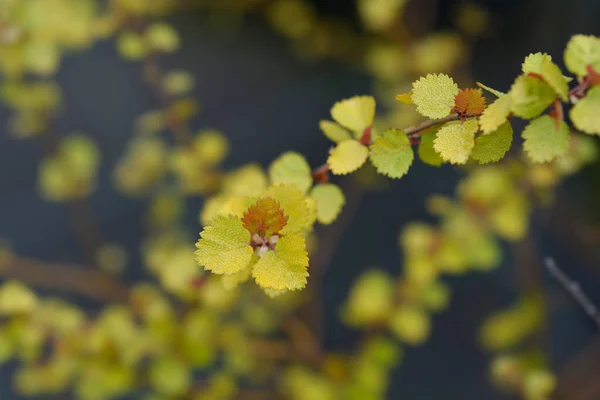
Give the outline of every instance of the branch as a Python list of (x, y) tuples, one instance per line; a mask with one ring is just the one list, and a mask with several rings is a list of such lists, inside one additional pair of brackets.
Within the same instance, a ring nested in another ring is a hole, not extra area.
[[(458, 114), (451, 114), (446, 117), (442, 119), (436, 120), (428, 120), (416, 125), (407, 128), (402, 131), (412, 138), (418, 137), (421, 132), (435, 126), (443, 124), (449, 122), (460, 120), (462, 117)], [(476, 117), (474, 116), (468, 115), (464, 117)]]
[(8, 254), (0, 265), (0, 278), (13, 279), (19, 280), (28, 285), (38, 288), (71, 292), (101, 302), (108, 302), (127, 303), (129, 296), (129, 288), (105, 273), (93, 268), (69, 264), (44, 262), (29, 258)]
[(578, 283), (570, 279), (563, 270), (560, 269), (552, 258), (546, 258), (545, 262), (545, 266), (553, 277), (576, 301), (596, 324), (600, 329), (600, 314), (597, 308), (583, 291)]
[(157, 54), (153, 53), (144, 59), (142, 65), (142, 71), (144, 78), (147, 83), (154, 91), (156, 97), (161, 105), (166, 124), (172, 132), (178, 145), (185, 147), (189, 147), (192, 143), (192, 134), (189, 126), (176, 115), (170, 107), (173, 100), (173, 96), (164, 90), (161, 84), (162, 75), (158, 63), (158, 59)]

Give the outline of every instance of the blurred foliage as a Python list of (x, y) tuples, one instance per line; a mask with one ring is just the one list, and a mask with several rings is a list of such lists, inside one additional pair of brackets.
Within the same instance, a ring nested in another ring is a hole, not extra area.
[[(132, 140), (114, 169), (114, 187), (125, 196), (149, 197), (148, 234), (141, 249), (144, 265), (156, 281), (129, 287), (124, 301), (106, 295), (107, 306), (97, 315), (90, 315), (60, 299), (40, 297), (21, 281), (7, 280), (0, 288), (0, 361), (19, 360), (13, 386), (24, 395), (71, 393), (83, 400), (118, 398), (129, 393), (145, 399), (232, 399), (241, 397), (307, 399), (385, 399), (391, 370), (402, 362), (402, 346), (421, 346), (431, 334), (435, 315), (450, 306), (451, 289), (442, 277), (491, 270), (501, 264), (501, 241), (516, 242), (526, 237), (533, 208), (547, 204), (560, 182), (596, 159), (596, 147), (589, 135), (600, 134), (597, 110), (600, 97), (600, 39), (576, 34), (565, 49), (565, 65), (575, 78), (567, 78), (547, 53), (530, 54), (507, 94), (473, 82), (465, 74), (470, 38), (485, 32), (489, 15), (475, 3), (464, 3), (454, 15), (456, 30), (413, 35), (405, 22), (416, 2), (401, 0), (358, 0), (359, 27), (321, 14), (306, 0), (259, 0), (178, 2), (174, 0), (0, 0), (0, 43), (1, 99), (12, 112), (7, 129), (15, 138), (38, 138), (47, 151), (39, 167), (40, 196), (72, 207), (93, 194), (102, 154), (86, 134), (57, 135), (51, 122), (63, 111), (59, 84), (53, 80), (65, 53), (88, 50), (97, 40), (114, 40), (116, 51), (126, 60), (140, 63), (145, 81), (156, 91), (158, 106), (134, 120)], [(261, 13), (276, 32), (289, 40), (291, 48), (303, 59), (331, 58), (361, 67), (374, 78), (374, 96), (355, 96), (333, 104), (330, 118), (318, 124), (333, 144), (326, 162), (313, 170), (302, 154), (287, 151), (265, 168), (253, 163), (226, 171), (220, 166), (230, 150), (226, 135), (216, 130), (191, 130), (199, 105), (193, 97), (194, 75), (183, 69), (160, 71), (159, 57), (178, 51), (182, 43), (176, 29), (162, 18), (185, 7), (201, 7), (233, 24), (247, 13)], [(426, 202), (438, 224), (414, 222), (403, 227), (399, 236), (403, 273), (399, 278), (373, 267), (357, 278), (340, 310), (341, 320), (364, 335), (355, 348), (329, 352), (321, 347), (313, 323), (298, 316), (314, 299), (314, 289), (301, 291), (328, 266), (311, 262), (322, 248), (313, 226), (331, 224), (341, 216), (349, 194), (334, 176), (371, 171), (396, 180), (408, 173), (415, 157), (434, 167), (447, 163), (464, 165), (465, 175), (452, 198), (434, 195)], [(490, 315), (481, 327), (481, 345), (493, 353), (490, 376), (498, 386), (528, 400), (548, 399), (556, 383), (537, 345), (530, 340), (541, 329), (547, 313), (539, 293), (527, 293), (510, 308)], [(111, 280), (128, 266), (128, 254), (117, 243), (103, 243), (94, 250), (93, 261)], [(203, 227), (194, 253), (193, 241), (181, 225), (187, 196), (206, 197), (198, 216)], [(513, 117), (526, 120), (523, 146), (513, 144)], [(19, 256), (3, 249), (2, 269), (19, 260)], [(573, 128), (566, 123), (564, 107), (569, 106)], [(164, 136), (171, 131), (175, 144)]]

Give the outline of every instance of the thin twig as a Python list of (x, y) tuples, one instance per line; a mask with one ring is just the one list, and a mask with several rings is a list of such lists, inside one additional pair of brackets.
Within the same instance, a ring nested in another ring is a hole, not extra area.
[(600, 329), (600, 314), (597, 308), (583, 291), (578, 283), (570, 279), (564, 271), (558, 267), (553, 258), (546, 258), (545, 263), (546, 267), (557, 282), (572, 296), (588, 315), (596, 324)]
[(415, 137), (423, 131), (435, 126), (440, 125), (445, 123), (459, 120), (462, 117), (458, 114), (451, 114), (446, 117), (442, 119), (436, 120), (428, 120), (416, 125), (407, 128), (402, 131), (406, 134), (411, 137)]
[(188, 125), (176, 115), (172, 108), (170, 107), (174, 99), (161, 85), (162, 74), (158, 62), (158, 56), (154, 53), (152, 53), (144, 59), (142, 64), (142, 68), (144, 79), (153, 90), (156, 97), (160, 103), (163, 110), (163, 114), (167, 125), (173, 134), (178, 145), (185, 147), (189, 147), (192, 143), (192, 134)]
[(129, 288), (117, 281), (113, 277), (94, 268), (70, 264), (45, 262), (10, 254), (0, 265), (0, 278), (20, 280), (24, 283), (38, 288), (71, 292), (97, 301), (123, 303), (127, 302), (129, 297)]

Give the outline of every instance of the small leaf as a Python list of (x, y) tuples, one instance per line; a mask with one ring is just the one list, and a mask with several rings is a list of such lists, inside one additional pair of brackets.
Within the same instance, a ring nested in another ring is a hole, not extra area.
[(269, 174), (272, 184), (289, 183), (296, 185), (301, 191), (306, 192), (309, 190), (313, 183), (310, 166), (303, 156), (295, 152), (287, 152), (283, 154), (272, 163), (269, 169)]
[(153, 23), (145, 33), (148, 44), (156, 50), (169, 53), (174, 52), (179, 48), (180, 42), (179, 36), (176, 30), (171, 25), (163, 23)]
[(327, 162), (333, 174), (340, 175), (344, 175), (353, 172), (362, 166), (368, 157), (369, 152), (367, 147), (354, 140), (346, 140), (341, 142), (334, 148), (330, 152)]
[(505, 93), (502, 92), (494, 89), (483, 84), (479, 82), (476, 82), (476, 83), (479, 87), (496, 96), (496, 97), (500, 97), (504, 95)]
[(449, 161), (453, 164), (465, 164), (469, 157), (474, 146), (474, 136), (478, 129), (478, 125), (476, 119), (469, 119), (464, 122), (460, 121), (448, 123), (441, 127), (434, 142), (434, 148), (441, 156), (445, 161)]
[(525, 140), (523, 146), (529, 157), (533, 162), (548, 162), (566, 153), (568, 148), (569, 136), (569, 129), (567, 125), (564, 121), (560, 121), (559, 129), (557, 130), (556, 120), (546, 115), (532, 121), (524, 130), (522, 135)]
[(334, 120), (344, 127), (354, 132), (360, 136), (364, 129), (372, 125), (375, 117), (375, 109), (376, 105), (375, 100), (372, 96), (356, 96), (351, 98), (335, 103), (331, 110), (331, 115)]
[(255, 279), (258, 285), (264, 288), (278, 290), (295, 290), (300, 289), (306, 286), (308, 274), (307, 268), (308, 264), (308, 258), (305, 241), (302, 235), (295, 233), (291, 233), (281, 238), (276, 244), (274, 251), (267, 251), (260, 259), (254, 267), (252, 275)]
[(257, 234), (264, 238), (268, 238), (283, 229), (287, 223), (288, 217), (285, 216), (277, 201), (270, 197), (258, 199), (252, 206), (250, 206), (244, 214), (242, 221), (244, 228), (252, 234)]
[(522, 72), (525, 74), (533, 73), (537, 74), (541, 74), (542, 66), (544, 61), (552, 61), (552, 57), (546, 53), (537, 52), (539, 53), (530, 54), (526, 57), (522, 65)]
[(407, 93), (405, 93), (399, 94), (395, 97), (396, 101), (407, 105), (411, 105), (414, 104), (411, 96), (413, 95), (409, 92)]
[(589, 35), (574, 35), (567, 45), (564, 56), (566, 68), (580, 78), (584, 77), (588, 74), (587, 67), (590, 66), (596, 71), (600, 71), (600, 38)]
[(0, 315), (7, 315), (28, 313), (34, 311), (38, 304), (38, 300), (35, 294), (30, 289), (20, 282), (11, 280), (4, 283), (0, 287)]
[(586, 133), (600, 135), (600, 86), (596, 86), (588, 91), (586, 97), (580, 100), (570, 111), (570, 116), (574, 126), (579, 130)]
[(238, 272), (247, 266), (251, 259), (253, 253), (253, 249), (249, 244), (251, 236), (249, 232), (244, 227), (240, 218), (232, 216), (217, 216), (204, 229), (200, 234), (200, 238), (196, 244), (197, 249), (195, 255), (196, 261), (207, 270), (211, 270), (213, 273), (230, 275)]
[(270, 187), (263, 193), (263, 197), (272, 197), (278, 202), (285, 215), (288, 216), (287, 224), (281, 229), (280, 233), (285, 235), (291, 232), (300, 232), (311, 228), (314, 221), (313, 215), (311, 213), (308, 205), (306, 196), (294, 185), (290, 184), (278, 184)]
[(414, 103), (417, 107), (417, 112), (426, 117), (433, 119), (440, 119), (449, 115), (454, 104), (454, 100), (459, 91), (458, 87), (452, 78), (444, 74), (429, 74), (425, 77), (423, 77), (413, 83), (413, 88), (411, 98)]
[(425, 163), (429, 165), (439, 167), (443, 162), (443, 160), (439, 154), (435, 151), (434, 146), (434, 141), (436, 137), (437, 133), (437, 127), (429, 130), (422, 134), (418, 149), (418, 154), (421, 160)]
[(506, 122), (511, 112), (510, 110), (511, 96), (509, 95), (502, 95), (486, 108), (479, 119), (479, 123), (483, 134), (488, 134), (495, 131)]
[(454, 108), (455, 112), (461, 114), (474, 115), (478, 115), (482, 114), (486, 107), (486, 101), (482, 94), (481, 89), (465, 89), (459, 91), (455, 98), (455, 103)]
[(330, 224), (335, 220), (341, 211), (343, 206), (345, 203), (345, 197), (343, 192), (337, 185), (328, 183), (326, 184), (320, 184), (314, 187), (309, 196), (316, 201), (317, 211), (317, 220), (323, 224)]
[(338, 124), (334, 122), (326, 120), (322, 120), (319, 124), (321, 130), (327, 138), (336, 143), (346, 140), (348, 140), (352, 138), (351, 134), (344, 128)]
[(389, 321), (389, 327), (392, 333), (399, 339), (410, 345), (418, 345), (423, 343), (429, 335), (431, 327), (430, 318), (425, 311), (418, 307), (410, 305), (401, 305), (393, 314)]
[(376, 139), (370, 148), (370, 158), (372, 163), (376, 168), (378, 172), (391, 178), (399, 178), (406, 174), (412, 164), (414, 157), (414, 153), (407, 135), (402, 131), (393, 129), (389, 129)]
[(506, 123), (493, 132), (487, 135), (480, 135), (475, 141), (475, 145), (471, 154), (472, 158), (482, 164), (499, 161), (503, 158), (510, 148), (512, 143), (513, 131), (512, 127), (508, 121)]
[(540, 115), (556, 98), (556, 93), (547, 83), (534, 77), (526, 76), (519, 76), (511, 88), (510, 94), (511, 98), (511, 111), (516, 115), (525, 119), (532, 119)]

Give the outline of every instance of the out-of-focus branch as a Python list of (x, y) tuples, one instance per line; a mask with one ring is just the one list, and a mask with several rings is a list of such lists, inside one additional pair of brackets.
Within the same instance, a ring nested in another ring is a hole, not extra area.
[(552, 397), (552, 400), (596, 400), (600, 398), (600, 367), (600, 337), (596, 336), (589, 344), (582, 348), (579, 352), (566, 366), (559, 374), (557, 378), (557, 388)]
[(600, 314), (597, 308), (581, 288), (578, 283), (570, 279), (566, 273), (561, 269), (558, 266), (552, 258), (547, 258), (545, 261), (545, 266), (556, 281), (562, 286), (565, 291), (571, 295), (574, 299), (584, 310), (600, 329)]
[(167, 125), (172, 132), (178, 145), (185, 147), (190, 146), (192, 141), (193, 136), (189, 127), (185, 122), (178, 117), (170, 106), (173, 101), (173, 97), (168, 92), (164, 90), (161, 84), (162, 74), (158, 62), (158, 57), (154, 52), (143, 60), (142, 67), (143, 75), (146, 82), (153, 90), (157, 99), (160, 103), (163, 110), (163, 114)]
[(129, 295), (129, 288), (117, 281), (109, 275), (95, 268), (69, 264), (45, 262), (15, 255), (7, 255), (0, 265), (0, 278), (19, 280), (28, 285), (38, 288), (69, 292), (102, 302), (109, 302), (124, 303), (128, 301)]

